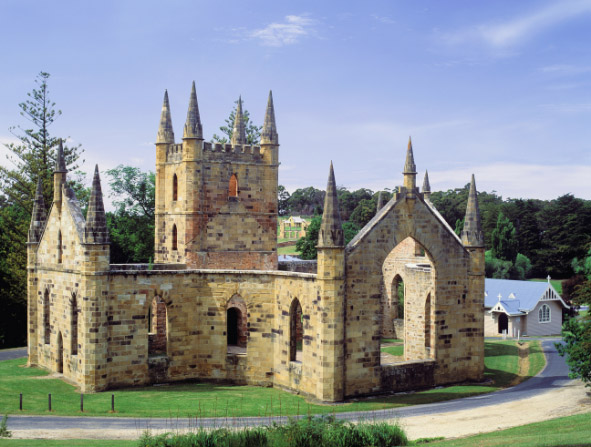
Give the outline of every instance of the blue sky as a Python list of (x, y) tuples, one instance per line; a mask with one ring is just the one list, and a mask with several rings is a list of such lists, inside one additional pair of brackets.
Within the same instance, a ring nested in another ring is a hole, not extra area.
[(103, 1), (98, 2), (1, 0), (0, 55), (0, 142), (11, 142), (10, 125), (27, 125), (19, 115), (18, 105), (34, 85), (34, 78), (40, 70), (49, 72), (51, 96), (63, 113), (53, 126), (53, 135), (66, 135), (84, 147), (87, 173), (98, 163), (102, 171), (122, 163), (155, 170), (155, 141), (164, 89), (168, 89), (176, 138), (181, 140), (191, 84), (195, 80), (205, 136), (209, 139), (228, 115), (239, 94), (256, 123), (262, 123), (268, 90), (273, 90), (280, 143), (280, 182), (290, 190), (309, 185), (324, 189), (330, 161), (334, 162), (337, 184), (353, 189), (365, 186), (374, 190), (399, 186), (408, 136), (412, 136), (419, 179), (428, 168), (433, 191), (464, 186), (474, 172), (479, 190), (494, 191), (505, 197), (551, 199), (567, 193), (591, 200), (591, 0), (531, 1), (297, 1)]

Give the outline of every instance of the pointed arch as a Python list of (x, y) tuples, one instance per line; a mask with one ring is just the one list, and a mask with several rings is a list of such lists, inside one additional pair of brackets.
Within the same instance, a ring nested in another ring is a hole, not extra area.
[(178, 199), (178, 180), (176, 172), (173, 176), (172, 185), (172, 199), (173, 201), (177, 201)]
[(303, 314), (301, 305), (298, 299), (294, 298), (291, 304), (289, 313), (290, 323), (289, 337), (290, 353), (290, 361), (302, 362), (303, 346), (303, 335), (304, 331), (303, 324)]
[(71, 355), (78, 355), (78, 316), (79, 310), (77, 305), (77, 301), (76, 294), (73, 292), (71, 300), (71, 331), (70, 329), (71, 337), (71, 344), (70, 349)]
[(165, 303), (160, 296), (155, 296), (150, 304), (148, 312), (148, 354), (151, 355), (165, 354), (167, 351), (167, 336), (168, 332), (167, 321), (167, 308)]
[(172, 250), (175, 251), (178, 249), (178, 242), (177, 237), (178, 239), (177, 232), (177, 228), (176, 224), (173, 224), (172, 233)]
[(228, 196), (231, 197), (237, 197), (238, 195), (238, 182), (237, 177), (235, 173), (233, 173), (230, 178), (229, 183), (229, 189)]
[(50, 341), (51, 328), (50, 325), (50, 296), (49, 289), (46, 289), (44, 293), (43, 302), (43, 317), (44, 339), (44, 343), (49, 345)]
[(247, 307), (245, 302), (240, 295), (234, 295), (228, 302), (226, 306), (226, 333), (228, 350), (232, 347), (244, 349), (247, 347), (248, 334), (247, 331), (248, 326), (247, 319)]

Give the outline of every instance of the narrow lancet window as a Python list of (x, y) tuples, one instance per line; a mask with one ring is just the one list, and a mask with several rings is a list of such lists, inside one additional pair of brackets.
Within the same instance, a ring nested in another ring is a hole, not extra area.
[(229, 197), (237, 197), (238, 195), (238, 183), (236, 174), (232, 174), (232, 175), (229, 182)]
[(76, 296), (77, 295), (73, 294), (71, 304), (71, 355), (77, 355), (78, 351), (78, 312)]
[(44, 343), (49, 345), (50, 341), (50, 297), (49, 290), (46, 290), (44, 294), (43, 303), (43, 315), (44, 337)]
[(178, 199), (178, 179), (176, 174), (175, 173), (173, 177), (172, 194), (172, 199), (173, 201), (177, 201)]
[(172, 232), (172, 250), (175, 251), (178, 249), (177, 240), (177, 229), (176, 225), (173, 225)]
[(63, 245), (61, 229), (58, 233), (57, 261), (58, 263), (62, 263), (63, 251)]
[(290, 312), (290, 361), (302, 362), (303, 342), (303, 315), (301, 306), (297, 298), (292, 301)]

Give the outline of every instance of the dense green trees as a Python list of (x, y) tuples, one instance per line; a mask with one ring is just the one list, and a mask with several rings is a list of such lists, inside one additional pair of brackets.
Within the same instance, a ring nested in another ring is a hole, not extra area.
[[(260, 133), (262, 129), (262, 126), (258, 126), (251, 122), (249, 112), (244, 107), (244, 101), (242, 101), (243, 111), (243, 119), (245, 126), (247, 144), (252, 144), (254, 145), (259, 144), (260, 138)], [(232, 110), (229, 116), (225, 121), (225, 125), (220, 127), (221, 136), (214, 134), (212, 140), (214, 142), (223, 143), (229, 143), (232, 137), (233, 129), (238, 101), (235, 101), (236, 106)]]
[[(26, 339), (26, 244), (32, 209), (32, 204), (38, 178), (42, 180), (45, 202), (50, 205), (53, 194), (53, 173), (55, 165), (56, 151), (59, 139), (51, 135), (50, 128), (54, 121), (61, 115), (61, 111), (55, 109), (55, 103), (50, 100), (48, 84), (49, 74), (41, 71), (35, 80), (37, 86), (27, 94), (27, 99), (19, 105), (20, 113), (30, 124), (25, 128), (18, 126), (9, 129), (16, 138), (17, 142), (6, 144), (7, 159), (0, 167), (0, 303), (4, 311), (0, 313), (0, 347), (22, 345)], [(69, 170), (75, 170), (82, 150), (79, 146), (70, 147), (64, 146), (65, 161)], [(76, 180), (80, 176), (72, 175), (69, 182), (84, 200), (85, 190)]]

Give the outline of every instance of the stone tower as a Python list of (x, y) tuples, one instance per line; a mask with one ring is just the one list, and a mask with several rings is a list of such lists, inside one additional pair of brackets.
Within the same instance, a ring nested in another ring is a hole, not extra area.
[(277, 229), (278, 139), (276, 128), (272, 93), (269, 96), (260, 145), (247, 145), (241, 97), (238, 102), (231, 144), (205, 143), (195, 87), (193, 82), (182, 143), (175, 143), (168, 93), (165, 93), (156, 145), (156, 208), (155, 263), (185, 264), (190, 268), (218, 268), (267, 270), (277, 268), (276, 234)]

